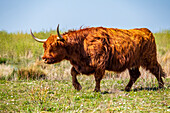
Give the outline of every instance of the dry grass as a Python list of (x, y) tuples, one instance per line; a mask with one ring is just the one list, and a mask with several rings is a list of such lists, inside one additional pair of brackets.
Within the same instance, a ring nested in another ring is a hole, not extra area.
[(10, 65), (0, 64), (0, 79), (2, 79), (9, 80), (9, 79), (13, 72), (14, 68)]
[[(9, 76), (13, 76), (14, 73), (16, 78), (17, 77), (19, 77), (14, 79), (14, 80), (21, 79), (26, 79), (31, 78), (29, 79), (43, 78), (47, 80), (68, 80), (71, 75), (70, 74), (71, 66), (69, 62), (67, 61), (62, 61), (61, 63), (52, 65), (44, 64), (44, 62), (42, 61), (36, 60), (36, 62), (32, 63), (31, 63), (26, 67), (18, 68), (18, 69), (17, 73), (14, 68), (10, 65), (0, 64), (0, 78), (9, 78)], [(158, 60), (162, 66), (165, 72), (167, 73), (167, 76), (169, 79), (170, 75), (170, 54), (168, 51), (166, 54), (162, 55), (158, 55)], [(126, 71), (124, 72), (119, 74), (119, 73), (110, 72), (106, 71), (105, 76), (105, 78), (110, 79), (122, 78), (129, 79), (129, 75), (128, 71)], [(140, 79), (146, 79), (150, 78), (151, 79), (155, 78), (153, 75), (144, 69), (140, 68), (141, 75)]]
[(162, 65), (164, 70), (167, 74), (168, 79), (170, 76), (170, 50), (166, 52), (165, 55), (161, 56), (158, 56), (158, 59), (161, 64)]
[(34, 68), (26, 68), (24, 69), (25, 68), (18, 70), (18, 79), (22, 79), (31, 80), (29, 79), (33, 80), (46, 79), (46, 74), (42, 71), (38, 69)]

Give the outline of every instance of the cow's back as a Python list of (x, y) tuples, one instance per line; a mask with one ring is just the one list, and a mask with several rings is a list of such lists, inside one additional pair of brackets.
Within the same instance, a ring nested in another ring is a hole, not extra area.
[(156, 49), (155, 40), (152, 33), (147, 29), (146, 28), (143, 28), (139, 29), (132, 29), (128, 30), (116, 29), (108, 29), (109, 39), (109, 46), (111, 49), (111, 51), (107, 65), (107, 69), (120, 72), (125, 70), (126, 68), (137, 67), (138, 67), (143, 64), (143, 59), (144, 61), (145, 57), (148, 57), (148, 54), (154, 54), (151, 56), (156, 56)]

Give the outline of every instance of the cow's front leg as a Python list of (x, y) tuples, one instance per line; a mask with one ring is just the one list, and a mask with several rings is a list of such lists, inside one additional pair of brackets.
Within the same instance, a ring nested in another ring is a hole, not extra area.
[(100, 83), (104, 75), (105, 71), (99, 70), (98, 70), (94, 73), (96, 84), (94, 91), (95, 92), (101, 92), (100, 87)]
[(72, 83), (75, 89), (79, 91), (79, 90), (83, 89), (82, 88), (76, 77), (79, 73), (76, 71), (74, 67), (72, 67), (71, 71), (72, 79)]

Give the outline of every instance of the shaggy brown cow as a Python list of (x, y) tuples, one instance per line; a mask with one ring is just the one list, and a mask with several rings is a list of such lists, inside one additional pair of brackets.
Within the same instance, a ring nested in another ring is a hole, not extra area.
[(73, 31), (69, 31), (61, 35), (60, 36), (59, 29), (59, 25), (57, 28), (57, 35), (52, 35), (47, 39), (43, 40), (35, 37), (31, 31), (33, 37), (36, 41), (43, 42), (44, 52), (44, 56), (42, 57), (47, 64), (51, 64), (59, 62), (65, 59), (70, 61), (73, 66), (71, 70), (72, 79), (72, 83), (76, 90), (80, 90), (82, 88), (76, 77), (80, 73), (88, 75), (94, 74), (95, 79), (96, 83), (95, 90), (96, 92), (100, 91), (100, 83), (104, 75), (106, 70), (118, 72), (122, 72), (127, 69), (129, 70), (130, 80), (128, 84), (125, 89), (126, 91), (130, 91), (131, 88), (140, 75), (139, 67), (141, 66), (152, 73), (157, 79), (160, 87), (164, 87), (164, 83), (162, 77), (166, 76), (157, 60), (156, 46), (154, 37), (150, 30), (143, 28), (137, 29), (139, 28), (127, 30), (111, 28), (95, 27), (82, 29)]

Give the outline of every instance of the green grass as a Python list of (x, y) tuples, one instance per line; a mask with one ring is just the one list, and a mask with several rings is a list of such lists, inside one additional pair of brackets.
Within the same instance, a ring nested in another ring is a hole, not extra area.
[[(105, 77), (101, 83), (101, 87), (102, 93), (97, 93), (93, 92), (95, 85), (95, 81), (93, 76), (79, 76), (78, 79), (83, 88), (81, 91), (76, 91), (72, 85), (70, 70), (71, 65), (66, 61), (57, 64), (51, 65), (44, 64), (41, 60), (41, 56), (43, 55), (43, 49), (42, 44), (35, 42), (32, 38), (30, 34), (24, 33), (8, 33), (4, 31), (0, 31), (0, 112), (39, 112), (43, 111), (52, 112), (117, 112), (170, 112), (170, 71), (170, 31), (168, 30), (153, 34), (156, 39), (158, 54), (158, 60), (163, 67), (168, 76), (165, 80), (165, 89), (157, 89), (158, 85), (157, 81), (154, 76), (145, 70), (141, 69), (141, 76), (134, 85), (131, 92), (127, 92), (123, 91), (128, 82), (129, 76), (127, 71), (124, 72), (118, 75), (112, 72), (106, 72)], [(50, 30), (52, 31), (43, 31), (38, 33), (34, 33), (37, 37), (42, 38), (47, 38), (51, 33), (56, 34), (56, 31)], [(31, 74), (29, 73), (36, 73), (30, 77), (44, 75), (46, 75), (45, 79), (36, 80), (30, 79), (26, 76)]]
[[(94, 84), (94, 80), (92, 76), (90, 77), (83, 76), (78, 78), (84, 88), (80, 91), (76, 91), (73, 87), (71, 83), (71, 76), (70, 80), (66, 80), (58, 81), (60, 80), (52, 81), (44, 81), (46, 80), (38, 81), (9, 81), (1, 80), (0, 87), (1, 87), (0, 92), (0, 112), (37, 112), (41, 111), (58, 112), (116, 112), (168, 112), (170, 109), (170, 101), (169, 97), (170, 93), (170, 89), (168, 88), (156, 90), (157, 89), (145, 89), (137, 91), (125, 92), (120, 89), (124, 88), (128, 81), (119, 79), (123, 83), (117, 83), (118, 80), (104, 79), (101, 84), (102, 92), (104, 93), (97, 93), (93, 92)], [(170, 83), (170, 79), (166, 79), (166, 84)], [(142, 83), (141, 79), (139, 82)], [(154, 86), (156, 84), (153, 84), (153, 88)], [(141, 87), (136, 87), (139, 88)]]
[(164, 30), (166, 31), (159, 32), (154, 34), (156, 41), (157, 46), (159, 53), (164, 54), (168, 51), (169, 53), (170, 49), (170, 30)]
[[(33, 60), (35, 61), (37, 58), (41, 58), (41, 56), (43, 53), (43, 48), (41, 43), (38, 43), (34, 41), (30, 34), (25, 33), (25, 34), (21, 32), (22, 33), (8, 33), (5, 31), (0, 31), (0, 52), (0, 58), (6, 58), (9, 64), (24, 65), (26, 65)], [(34, 35), (40, 38), (47, 38), (51, 35), (49, 34), (56, 32), (51, 30), (51, 31), (42, 32), (36, 33), (35, 31)]]

